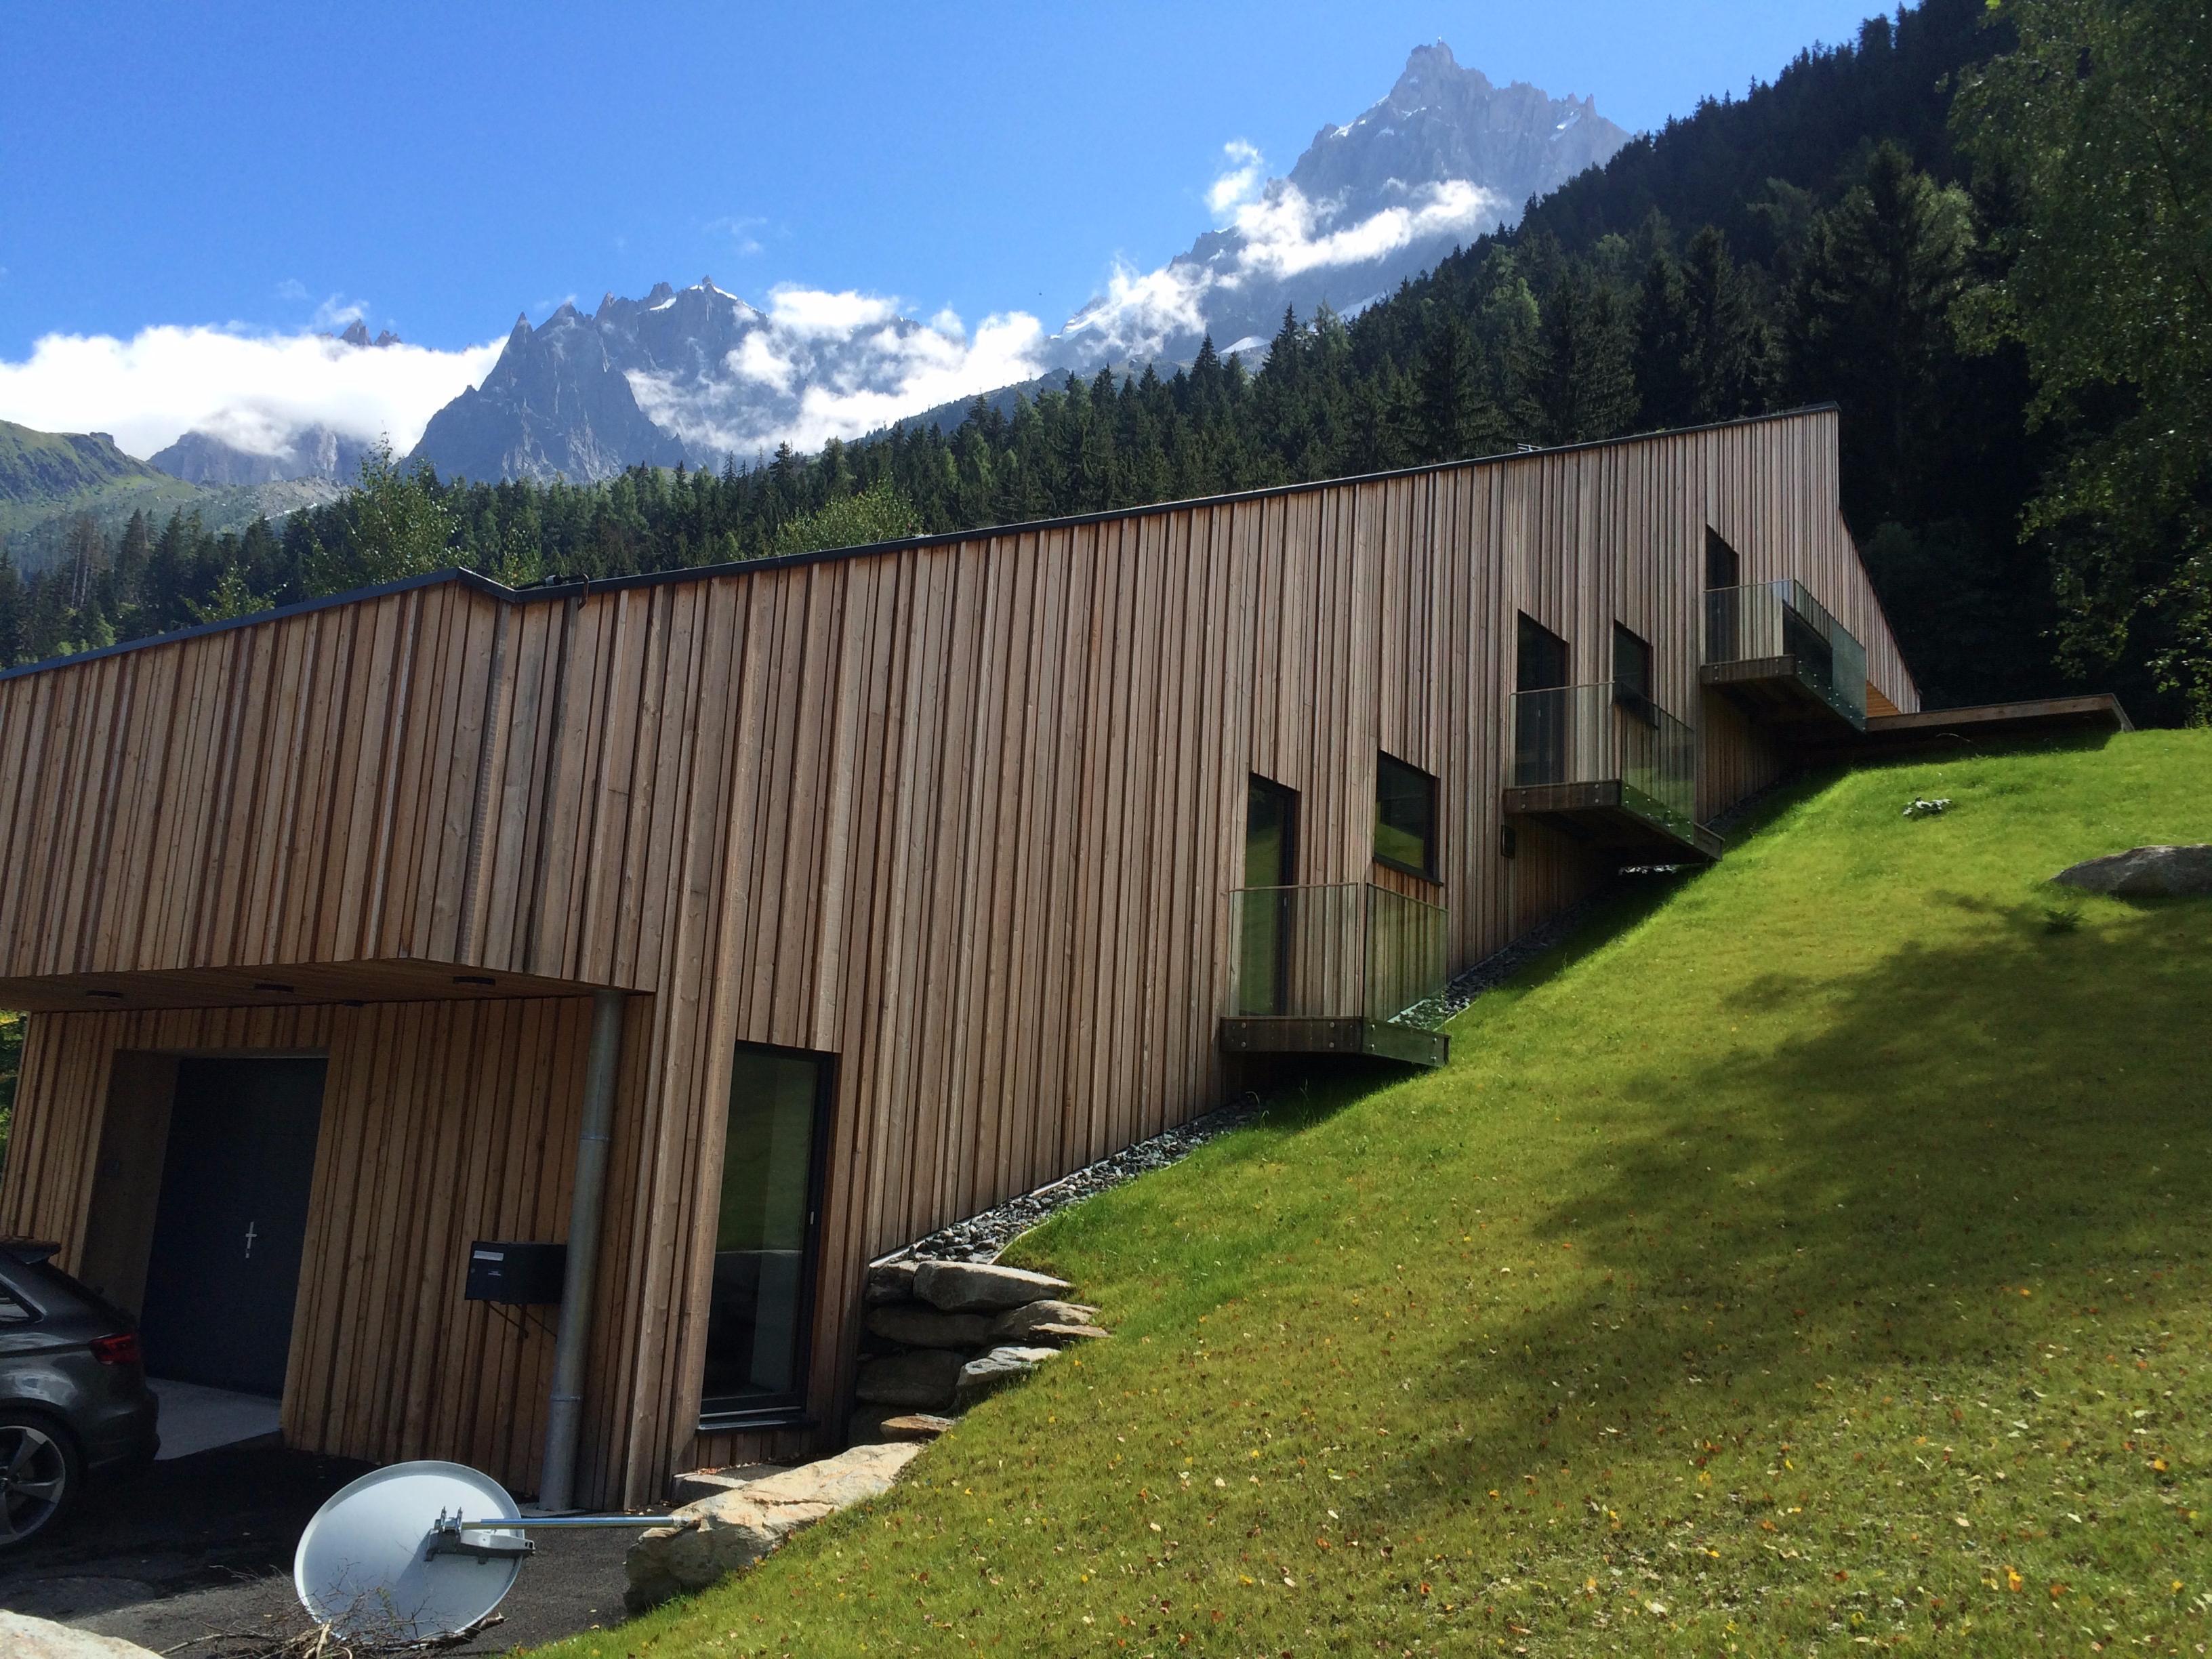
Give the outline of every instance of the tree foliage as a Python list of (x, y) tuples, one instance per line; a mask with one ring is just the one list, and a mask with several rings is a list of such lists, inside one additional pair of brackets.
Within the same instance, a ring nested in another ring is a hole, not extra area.
[(1999, 9), (2019, 45), (1975, 75), (1957, 104), (1956, 120), (1981, 171), (2018, 199), (2018, 216), (2001, 231), (2006, 263), (1966, 320), (1978, 343), (2021, 343), (2035, 381), (2030, 419), (2069, 434), (2061, 461), (2028, 506), (2024, 529), (2052, 546), (2063, 611), (2063, 646), (2072, 661), (2098, 667), (2146, 653), (2165, 689), (2181, 693), (2197, 718), (2212, 717), (2212, 9), (2200, 0), (2006, 0)]

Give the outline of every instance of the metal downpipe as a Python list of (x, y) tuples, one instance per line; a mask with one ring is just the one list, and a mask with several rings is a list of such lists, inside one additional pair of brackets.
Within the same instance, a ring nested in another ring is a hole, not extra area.
[(609, 1142), (627, 994), (617, 989), (595, 990), (582, 1121), (580, 1126), (562, 1291), (537, 1508), (556, 1513), (573, 1508), (574, 1466), (580, 1427), (583, 1379), (591, 1333)]

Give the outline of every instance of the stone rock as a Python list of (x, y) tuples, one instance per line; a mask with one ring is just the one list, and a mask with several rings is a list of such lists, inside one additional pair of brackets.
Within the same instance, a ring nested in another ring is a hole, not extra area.
[(672, 1503), (681, 1505), (721, 1494), (776, 1473), (778, 1466), (763, 1463), (690, 1471), (676, 1475), (672, 1481), (671, 1494)]
[(955, 1392), (955, 1409), (963, 1412), (1011, 1384), (1030, 1376), (1039, 1364), (1056, 1356), (1057, 1349), (1020, 1346), (1000, 1346), (961, 1367)]
[(120, 1638), (102, 1636), (31, 1616), (0, 1610), (0, 1652), (11, 1659), (156, 1659), (148, 1649)]
[(858, 1445), (832, 1457), (749, 1482), (741, 1487), (683, 1506), (674, 1512), (680, 1525), (649, 1529), (630, 1547), (626, 1558), (626, 1607), (635, 1614), (675, 1595), (696, 1592), (762, 1559), (792, 1533), (823, 1517), (884, 1492), (922, 1446), (908, 1443)]
[(1104, 1340), (1110, 1335), (1109, 1332), (1094, 1325), (1045, 1324), (1036, 1327), (1026, 1334), (1026, 1340), (1031, 1343), (1062, 1349), (1092, 1340)]
[(868, 1272), (865, 1296), (866, 1304), (871, 1307), (913, 1299), (914, 1282), (919, 1262), (909, 1259), (872, 1267)]
[(885, 1419), (879, 1431), (885, 1441), (927, 1443), (935, 1440), (956, 1426), (956, 1419), (944, 1415), (915, 1413)]
[(1040, 1273), (994, 1265), (924, 1261), (915, 1273), (914, 1285), (916, 1297), (946, 1312), (988, 1312), (1009, 1309), (1042, 1299), (1058, 1297), (1073, 1288), (1066, 1282)]
[(1042, 1325), (1091, 1325), (1097, 1309), (1088, 1305), (1054, 1299), (1042, 1299), (1010, 1309), (998, 1316), (989, 1325), (989, 1337), (995, 1341), (1022, 1338)]
[(952, 1314), (908, 1303), (877, 1307), (869, 1311), (865, 1326), (870, 1333), (902, 1346), (974, 1350), (988, 1346), (994, 1331), (988, 1317), (979, 1313)]
[(861, 1406), (848, 1419), (848, 1443), (853, 1444), (902, 1442), (928, 1443), (956, 1425), (954, 1418), (927, 1413), (909, 1413), (893, 1407)]
[(865, 1362), (860, 1370), (855, 1393), (859, 1401), (939, 1412), (952, 1405), (963, 1364), (958, 1352), (939, 1349), (924, 1349), (879, 1357)]
[(2148, 846), (2076, 864), (2051, 878), (2057, 883), (2123, 898), (2184, 896), (2212, 895), (2212, 843), (2173, 846)]

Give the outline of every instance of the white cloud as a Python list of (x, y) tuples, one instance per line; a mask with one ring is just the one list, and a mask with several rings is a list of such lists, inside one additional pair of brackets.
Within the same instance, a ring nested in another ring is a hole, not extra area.
[(327, 296), (317, 305), (311, 317), (311, 327), (323, 331), (338, 331), (356, 321), (365, 321), (368, 314), (367, 307), (362, 301), (344, 300), (341, 295), (334, 294)]
[(1465, 180), (1447, 180), (1407, 191), (1409, 205), (1388, 207), (1348, 226), (1327, 229), (1336, 210), (1330, 204), (1316, 204), (1288, 181), (1275, 181), (1259, 200), (1244, 204), (1234, 214), (1233, 225), (1244, 239), (1234, 270), (1221, 277), (1224, 286), (1235, 287), (1251, 276), (1279, 279), (1316, 268), (1370, 263), (1418, 242), (1455, 234), (1469, 238), (1510, 213), (1503, 196)]
[(165, 325), (143, 329), (127, 341), (110, 336), (48, 335), (39, 339), (23, 362), (0, 361), (0, 416), (46, 431), (111, 431), (125, 452), (146, 458), (190, 429), (204, 428), (254, 453), (275, 453), (291, 430), (318, 422), (360, 438), (386, 435), (403, 453), (418, 440), (431, 415), (465, 387), (479, 383), (496, 360), (502, 341), (449, 352), (404, 344), (373, 349), (352, 348), (309, 331), (277, 335), (232, 327)]
[(732, 355), (732, 368), (741, 376), (782, 392), (789, 392), (798, 370), (793, 356), (781, 353), (767, 331), (748, 334), (739, 349)]
[(785, 286), (772, 291), (769, 310), (727, 356), (728, 379), (632, 372), (628, 378), (641, 411), (690, 444), (749, 459), (784, 442), (811, 451), (833, 437), (849, 440), (933, 407), (1034, 377), (1042, 371), (1043, 325), (1028, 313), (993, 314), (970, 331), (948, 307), (924, 323), (905, 316), (897, 300), (851, 291), (830, 292)]
[(1118, 259), (1109, 275), (1108, 292), (1072, 319), (1064, 331), (1068, 335), (1090, 334), (1102, 348), (1115, 355), (1139, 358), (1160, 355), (1170, 337), (1200, 331), (1205, 327), (1204, 299), (1216, 278), (1209, 268), (1181, 260), (1144, 272)]
[(1229, 167), (1215, 179), (1206, 195), (1209, 209), (1218, 221), (1257, 195), (1264, 176), (1264, 160), (1260, 149), (1243, 139), (1233, 139), (1223, 146)]
[(1260, 154), (1241, 140), (1224, 147), (1233, 167), (1217, 179), (1207, 200), (1222, 221), (1223, 245), (1202, 263), (1185, 257), (1146, 271), (1116, 260), (1105, 292), (1067, 322), (1063, 331), (1106, 355), (1139, 358), (1160, 355), (1170, 340), (1195, 335), (1206, 329), (1206, 298), (1217, 289), (1233, 293), (1256, 281), (1278, 281), (1315, 270), (1372, 264), (1413, 245), (1454, 237), (1464, 242), (1511, 216), (1510, 205), (1498, 193), (1461, 179), (1409, 187), (1395, 179), (1388, 182), (1394, 204), (1348, 223), (1337, 223), (1343, 209), (1340, 198), (1316, 202), (1285, 179), (1255, 188)]
[(760, 216), (726, 216), (708, 222), (704, 228), (707, 232), (727, 236), (738, 256), (749, 258), (761, 253), (764, 247), (760, 235), (768, 227), (768, 221)]
[(898, 313), (896, 301), (851, 290), (831, 292), (782, 284), (770, 289), (769, 315), (777, 327), (799, 337), (824, 337), (846, 335), (892, 320)]

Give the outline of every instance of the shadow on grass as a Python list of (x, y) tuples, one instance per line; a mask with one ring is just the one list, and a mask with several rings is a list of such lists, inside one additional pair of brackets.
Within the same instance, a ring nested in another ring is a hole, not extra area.
[(1741, 994), (1743, 1006), (1789, 1006), (1803, 1035), (1630, 1079), (1618, 1115), (1569, 1165), (1534, 1233), (1579, 1273), (1574, 1292), (1484, 1322), (1425, 1377), (1431, 1398), (1473, 1429), (1451, 1454), (1425, 1453), (1420, 1467), (1457, 1485), (1572, 1447), (1622, 1449), (1693, 1418), (1718, 1434), (1788, 1415), (1833, 1379), (1994, 1365), (2024, 1376), (2057, 1310), (2121, 1301), (2133, 1272), (2201, 1276), (2212, 1244), (2212, 1118), (2203, 1068), (2204, 1009), (2212, 1005), (2212, 902), (2197, 901), (2124, 914), (2092, 931), (2052, 934), (2036, 908), (1960, 904), (1984, 919), (1967, 943), (1903, 946), (1869, 971), (1841, 980), (1777, 969)]

